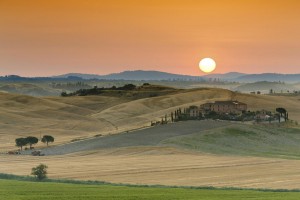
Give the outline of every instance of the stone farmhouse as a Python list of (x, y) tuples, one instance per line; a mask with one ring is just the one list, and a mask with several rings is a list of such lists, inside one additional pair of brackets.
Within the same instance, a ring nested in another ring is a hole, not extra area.
[(209, 103), (203, 104), (200, 106), (200, 109), (205, 113), (211, 112), (213, 111), (217, 113), (223, 114), (225, 113), (242, 114), (242, 113), (247, 111), (247, 104), (237, 101), (217, 101), (213, 103)]
[(195, 106), (190, 106), (188, 110), (189, 117), (194, 118), (201, 117), (202, 115), (201, 109), (199, 107)]

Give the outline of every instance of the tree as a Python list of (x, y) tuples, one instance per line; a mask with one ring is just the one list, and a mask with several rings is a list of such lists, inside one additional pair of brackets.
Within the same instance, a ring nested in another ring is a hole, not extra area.
[(48, 166), (44, 164), (41, 164), (36, 167), (32, 168), (32, 170), (31, 175), (37, 176), (35, 177), (39, 180), (42, 180), (46, 178), (47, 178), (47, 170)]
[(53, 143), (54, 141), (54, 137), (53, 137), (49, 135), (44, 135), (41, 141), (44, 143), (46, 143), (48, 147), (48, 143)]
[(67, 97), (68, 96), (67, 92), (63, 91), (61, 94), (62, 97)]
[(38, 142), (38, 138), (30, 136), (26, 138), (28, 144), (29, 144), (31, 150), (33, 144), (37, 144)]
[(121, 90), (132, 90), (136, 89), (136, 86), (132, 84), (128, 84), (124, 85), (125, 86), (118, 88)]
[(273, 89), (270, 89), (269, 94), (273, 94)]
[(22, 151), (23, 146), (25, 146), (29, 143), (28, 142), (26, 138), (19, 138), (15, 139), (16, 146), (19, 147), (20, 147), (21, 151)]
[(280, 108), (276, 108), (276, 112), (280, 113), (280, 117), (282, 117), (284, 115), (285, 122), (287, 119), (287, 112), (285, 108), (278, 107)]
[(276, 113), (275, 115), (278, 119), (279, 124), (281, 121), (281, 119), (280, 114)]

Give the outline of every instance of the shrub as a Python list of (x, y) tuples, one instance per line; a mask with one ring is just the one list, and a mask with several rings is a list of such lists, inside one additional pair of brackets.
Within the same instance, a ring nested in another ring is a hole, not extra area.
[(47, 170), (48, 166), (44, 164), (41, 164), (36, 167), (32, 168), (32, 170), (31, 175), (37, 176), (35, 177), (39, 180), (42, 180), (46, 178), (47, 178)]

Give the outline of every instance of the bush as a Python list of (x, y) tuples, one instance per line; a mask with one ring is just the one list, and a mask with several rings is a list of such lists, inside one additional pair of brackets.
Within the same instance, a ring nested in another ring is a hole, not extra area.
[(43, 164), (41, 164), (36, 167), (32, 168), (32, 170), (31, 175), (37, 176), (35, 177), (39, 180), (42, 180), (46, 178), (47, 178), (47, 170), (48, 166)]

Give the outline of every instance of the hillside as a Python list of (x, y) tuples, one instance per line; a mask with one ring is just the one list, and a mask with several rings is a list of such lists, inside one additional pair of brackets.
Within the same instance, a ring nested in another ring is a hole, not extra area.
[(43, 87), (43, 85), (42, 84), (36, 85), (38, 84), (24, 83), (10, 83), (0, 86), (0, 91), (5, 92), (13, 93), (18, 94), (23, 94), (33, 96), (58, 96), (61, 92), (62, 91), (58, 90), (48, 87), (49, 86)]
[[(202, 121), (189, 121), (184, 123), (175, 123), (162, 126), (157, 126), (133, 131), (120, 134), (108, 135), (104, 137), (94, 137), (89, 139), (77, 141), (75, 142), (63, 145), (51, 147), (43, 149), (43, 153), (47, 156), (52, 155), (61, 155), (84, 152), (93, 151), (97, 151), (105, 149), (131, 147), (131, 148), (140, 147), (148, 147), (157, 146), (163, 141), (177, 136), (188, 135), (197, 132), (201, 132), (205, 130), (209, 130), (214, 129), (220, 127), (225, 127), (229, 125), (229, 122)], [(29, 150), (21, 153), (24, 154), (30, 154)]]
[(200, 131), (189, 135), (180, 136), (168, 139), (162, 142), (162, 144), (185, 148), (208, 153), (227, 155), (254, 156), (287, 158), (292, 159), (300, 159), (299, 145), (300, 141), (300, 128), (280, 128), (274, 125), (260, 126), (233, 124), (232, 125), (203, 132)]
[(71, 99), (61, 98), (41, 98), (4, 93), (0, 93), (0, 138), (1, 142), (0, 147), (3, 146), (14, 148), (14, 139), (19, 136), (25, 136), (32, 135), (38, 137), (43, 134), (53, 134), (55, 137), (60, 136), (57, 142), (69, 142), (72, 138), (85, 137), (94, 134), (99, 133), (99, 131), (104, 131), (114, 130), (114, 126), (104, 120), (98, 120), (89, 116), (92, 114), (101, 111), (111, 106), (125, 102), (124, 100), (111, 97), (87, 97), (83, 98), (79, 97), (75, 97)]
[(300, 109), (298, 97), (292, 97), (270, 96), (241, 94), (222, 89), (192, 89), (190, 90), (183, 90), (175, 94), (170, 94), (157, 97), (134, 100), (123, 98), (104, 96), (69, 97), (65, 98), (61, 97), (39, 97), (41, 98), (12, 94), (0, 93), (0, 146), (10, 148), (14, 148), (14, 139), (18, 136), (29, 136), (27, 135), (39, 136), (45, 134), (52, 134), (58, 138), (56, 143), (70, 142), (71, 140), (95, 136), (101, 134), (118, 133), (124, 131), (142, 127), (149, 126), (151, 121), (156, 120), (161, 120), (161, 117), (172, 112), (177, 108), (181, 108), (193, 105), (199, 105), (206, 102), (218, 100), (225, 100), (232, 99), (241, 101), (247, 103), (250, 110), (258, 110), (265, 109), (273, 111), (277, 107), (285, 107), (289, 112), (290, 119), (300, 121)]
[(152, 85), (148, 83), (144, 83), (143, 85), (139, 86), (137, 86), (133, 84), (126, 84), (122, 86), (118, 87), (114, 86), (110, 87), (103, 88), (105, 87), (99, 88), (96, 85), (94, 88), (88, 89), (80, 89), (74, 92), (68, 93), (64, 92), (60, 95), (64, 97), (77, 96), (91, 96), (95, 95), (100, 96), (108, 96), (112, 97), (125, 98), (133, 100), (145, 98), (161, 96), (171, 94), (179, 93), (182, 90), (164, 86), (158, 85)]

